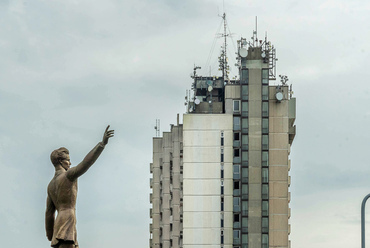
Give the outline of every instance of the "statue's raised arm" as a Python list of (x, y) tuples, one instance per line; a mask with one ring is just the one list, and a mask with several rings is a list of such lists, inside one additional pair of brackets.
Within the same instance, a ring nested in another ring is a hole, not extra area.
[(67, 178), (71, 180), (75, 180), (76, 179), (85, 173), (94, 163), (100, 155), (104, 148), (107, 143), (108, 145), (109, 138), (113, 137), (114, 135), (114, 130), (109, 130), (110, 125), (108, 125), (104, 133), (103, 137), (102, 142), (100, 142), (86, 155), (82, 162), (80, 162), (77, 166), (72, 168), (67, 171)]

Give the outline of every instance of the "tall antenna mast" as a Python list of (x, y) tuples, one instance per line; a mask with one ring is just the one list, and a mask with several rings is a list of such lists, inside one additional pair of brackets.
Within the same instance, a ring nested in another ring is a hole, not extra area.
[(222, 16), (222, 17), (224, 24), (224, 33), (220, 36), (224, 38), (224, 43), (222, 47), (221, 55), (219, 59), (220, 67), (219, 69), (222, 71), (222, 76), (224, 79), (228, 79), (228, 71), (229, 69), (227, 55), (227, 36), (229, 36), (229, 34), (227, 34), (227, 27), (226, 18), (226, 14), (224, 11), (224, 13)]

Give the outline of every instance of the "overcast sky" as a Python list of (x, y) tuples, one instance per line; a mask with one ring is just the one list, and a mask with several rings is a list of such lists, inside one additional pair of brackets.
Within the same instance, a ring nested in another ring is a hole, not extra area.
[[(223, 5), (222, 0), (106, 0), (102, 1), (80, 0), (0, 0), (0, 196), (0, 234), (2, 247), (50, 247), (44, 231), (44, 216), (47, 185), (55, 173), (49, 158), (51, 151), (62, 146), (69, 147), (72, 165), (78, 164), (95, 144), (100, 141), (106, 125), (110, 124), (116, 133), (95, 165), (80, 180), (77, 206), (78, 238), (81, 247), (129, 247), (136, 248), (149, 247), (149, 165), (152, 160), (152, 138), (155, 134), (154, 125), (157, 118), (161, 120), (161, 131), (168, 131), (171, 123), (176, 124), (176, 113), (185, 113), (184, 97), (192, 82), (189, 76), (195, 64), (203, 67), (199, 74), (208, 75), (210, 69), (205, 65), (221, 20)], [(259, 38), (263, 39), (266, 30), (269, 39), (277, 50), (277, 74), (286, 74), (293, 85), (294, 95), (297, 99), (297, 134), (292, 146), (291, 193), (291, 235), (292, 247), (307, 248), (351, 248), (360, 247), (360, 205), (364, 196), (370, 193), (369, 133), (370, 123), (370, 74), (369, 70), (370, 46), (370, 3), (366, 1), (325, 0), (289, 1), (225, 0), (225, 9), (230, 30), (235, 35), (229, 41), (230, 61), (234, 59), (234, 43), (241, 37), (251, 37), (257, 15)], [(220, 44), (218, 40), (210, 63), (212, 73), (216, 68)], [(232, 68), (232, 76), (237, 70)]]

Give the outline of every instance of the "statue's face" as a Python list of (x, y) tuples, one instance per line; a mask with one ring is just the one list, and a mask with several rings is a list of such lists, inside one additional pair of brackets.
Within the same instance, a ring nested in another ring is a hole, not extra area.
[(67, 154), (66, 158), (64, 158), (61, 162), (62, 167), (66, 170), (67, 170), (69, 169), (71, 164), (70, 160), (70, 156), (68, 155)]

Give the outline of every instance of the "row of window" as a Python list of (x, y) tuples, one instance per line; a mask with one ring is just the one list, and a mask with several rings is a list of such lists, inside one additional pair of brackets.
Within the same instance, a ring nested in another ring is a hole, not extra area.
[[(248, 103), (249, 97), (248, 95), (249, 87), (248, 85), (242, 85), (241, 88), (241, 100), (243, 100), (242, 104), (244, 103)], [(262, 88), (262, 101), (268, 101), (269, 98), (268, 85), (263, 85)], [(236, 114), (240, 113), (241, 109), (240, 108), (240, 100), (234, 100), (233, 103), (233, 112)], [(244, 105), (243, 104), (242, 109), (243, 111), (247, 111), (248, 107), (248, 104)]]
[[(241, 169), (240, 164), (233, 164), (233, 178), (234, 180), (238, 180), (242, 179), (242, 182), (248, 182), (248, 178), (249, 174), (248, 168), (242, 167)], [(268, 168), (264, 167), (263, 167), (261, 172), (262, 176), (262, 183), (268, 183)], [(235, 181), (234, 184), (234, 186), (237, 181)], [(235, 187), (234, 188), (235, 190)]]
[[(249, 127), (248, 118), (242, 118), (238, 116), (234, 116), (233, 119), (233, 128), (234, 132), (237, 131), (242, 131), (242, 133), (248, 133), (249, 131)], [(262, 119), (262, 133), (268, 133), (269, 129), (268, 114), (268, 105), (267, 104), (267, 109), (263, 111), (268, 115), (264, 115)]]
[[(240, 230), (234, 230), (233, 237), (233, 243), (234, 245), (238, 245), (242, 244), (241, 247), (242, 248), (248, 248), (248, 234), (243, 234), (245, 233), (240, 234)], [(262, 248), (268, 248), (268, 234), (262, 234), (261, 247)], [(234, 246), (234, 248), (239, 248), (238, 246)]]
[[(241, 72), (241, 79), (240, 77), (241, 84), (248, 84), (249, 82), (249, 72), (247, 68), (243, 68)], [(262, 69), (262, 84), (265, 85), (267, 84), (268, 86), (269, 73), (269, 69)]]

